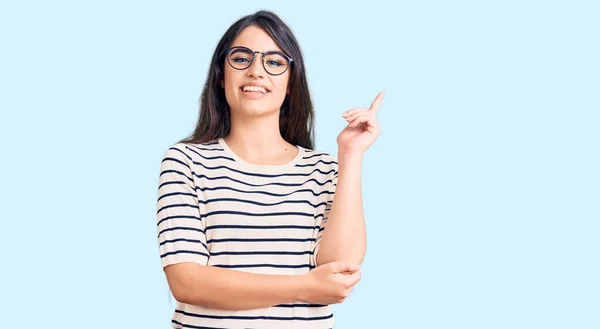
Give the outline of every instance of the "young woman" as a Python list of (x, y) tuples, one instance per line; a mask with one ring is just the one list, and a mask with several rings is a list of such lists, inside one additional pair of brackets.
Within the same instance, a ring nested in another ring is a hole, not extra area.
[(348, 126), (338, 135), (338, 157), (313, 150), (313, 110), (300, 48), (292, 32), (280, 18), (271, 12), (261, 11), (236, 21), (226, 32), (217, 45), (202, 95), (198, 125), (192, 135), (172, 146), (164, 155), (159, 180), (157, 220), (160, 255), (169, 286), (178, 302), (172, 322), (174, 328), (332, 328), (335, 322), (329, 305), (342, 302), (360, 279), (360, 265), (367, 249), (360, 187), (362, 155), (380, 134), (375, 115), (383, 96), (379, 94), (370, 108), (354, 108), (341, 115), (348, 121)]

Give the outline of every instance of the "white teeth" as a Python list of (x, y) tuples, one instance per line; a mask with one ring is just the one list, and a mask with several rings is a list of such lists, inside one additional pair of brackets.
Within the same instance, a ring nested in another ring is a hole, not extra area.
[(266, 90), (264, 88), (256, 86), (243, 86), (242, 89), (244, 91), (255, 91), (260, 92), (264, 94), (266, 93)]

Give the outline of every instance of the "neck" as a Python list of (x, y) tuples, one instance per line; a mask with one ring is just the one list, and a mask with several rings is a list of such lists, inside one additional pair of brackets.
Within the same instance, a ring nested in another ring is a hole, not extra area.
[(296, 154), (296, 148), (283, 139), (280, 132), (279, 121), (279, 113), (277, 110), (274, 115), (255, 117), (245, 117), (237, 116), (232, 113), (230, 133), (224, 139), (227, 144), (236, 154), (247, 162), (261, 164), (285, 161)]

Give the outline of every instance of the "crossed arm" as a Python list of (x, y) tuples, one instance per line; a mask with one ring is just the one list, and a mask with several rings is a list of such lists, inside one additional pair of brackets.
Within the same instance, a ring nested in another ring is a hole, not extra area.
[[(337, 183), (336, 190), (317, 255), (316, 263), (317, 267), (308, 273), (299, 275), (273, 275), (257, 274), (203, 265), (189, 261), (166, 266), (164, 270), (173, 295), (180, 302), (218, 309), (229, 310), (255, 309), (288, 303), (303, 302), (321, 304), (340, 303), (349, 295), (354, 286), (360, 279), (360, 265), (365, 255), (366, 237), (362, 206), (360, 181), (361, 157), (344, 154), (340, 154), (339, 158)], [(181, 158), (175, 163), (184, 164), (186, 159)], [(184, 172), (187, 168), (180, 166), (176, 169)], [(175, 156), (180, 155), (175, 152), (170, 153)], [(190, 185), (189, 195), (193, 192)]]

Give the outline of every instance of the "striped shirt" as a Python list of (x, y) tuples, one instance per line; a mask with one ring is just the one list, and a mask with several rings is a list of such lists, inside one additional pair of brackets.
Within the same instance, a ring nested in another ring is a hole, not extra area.
[[(221, 137), (213, 142), (200, 144), (178, 143), (169, 148), (162, 159), (158, 190), (157, 211), (158, 244), (163, 268), (171, 264), (189, 262), (260, 274), (298, 275), (314, 269), (321, 238), (336, 188), (338, 169), (337, 159), (332, 155), (297, 146), (299, 151), (293, 160), (283, 165), (256, 165), (245, 162), (230, 149)], [(264, 328), (268, 329), (303, 328), (319, 329), (332, 328), (335, 320), (330, 306), (304, 303), (283, 304), (261, 309), (232, 311), (214, 309), (178, 302), (172, 321), (173, 328)]]

